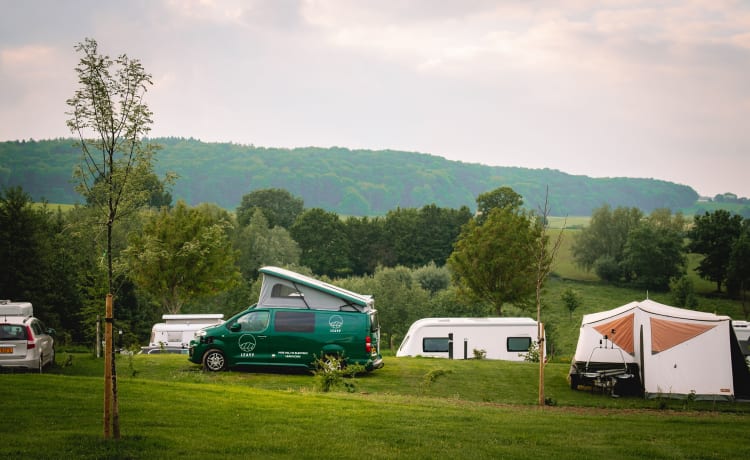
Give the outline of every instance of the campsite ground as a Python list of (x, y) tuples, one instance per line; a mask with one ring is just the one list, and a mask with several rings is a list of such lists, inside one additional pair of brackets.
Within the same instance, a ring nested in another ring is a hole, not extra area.
[[(0, 433), (13, 435), (0, 445), (1, 458), (187, 458), (259, 456), (274, 458), (360, 458), (365, 455), (381, 458), (536, 458), (547, 455), (556, 458), (725, 458), (750, 455), (746, 433), (750, 422), (750, 404), (621, 398), (570, 389), (565, 378), (567, 365), (552, 362), (546, 366), (546, 394), (553, 406), (537, 406), (538, 364), (481, 360), (455, 361), (436, 359), (386, 357), (385, 368), (354, 378), (355, 391), (320, 392), (317, 378), (306, 373), (240, 371), (206, 374), (179, 355), (142, 355), (118, 357), (122, 441), (103, 443), (101, 422), (103, 383), (102, 360), (77, 353), (68, 367), (56, 367), (50, 374), (0, 374), (3, 390), (3, 415), (0, 419)], [(61, 353), (57, 362), (67, 362), (67, 354)]]

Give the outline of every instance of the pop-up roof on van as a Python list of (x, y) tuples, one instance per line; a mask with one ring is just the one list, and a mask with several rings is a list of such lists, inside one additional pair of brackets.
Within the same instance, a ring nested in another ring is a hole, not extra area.
[(258, 307), (285, 307), (328, 310), (345, 311), (359, 311), (364, 312), (374, 310), (374, 301), (371, 296), (359, 294), (285, 269), (270, 266), (259, 269), (264, 276), (258, 303)]

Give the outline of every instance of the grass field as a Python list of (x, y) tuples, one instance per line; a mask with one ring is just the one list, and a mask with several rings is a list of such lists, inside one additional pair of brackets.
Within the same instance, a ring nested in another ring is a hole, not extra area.
[[(0, 458), (127, 458), (131, 459), (252, 458), (469, 458), (480, 459), (511, 458), (713, 458), (746, 457), (750, 452), (746, 436), (750, 421), (750, 405), (743, 403), (716, 403), (667, 400), (649, 401), (638, 398), (616, 398), (567, 388), (567, 365), (552, 363), (546, 367), (546, 395), (554, 401), (555, 406), (537, 407), (538, 364), (479, 360), (460, 361), (387, 357), (384, 369), (355, 378), (355, 392), (319, 392), (314, 377), (306, 373), (283, 373), (243, 371), (206, 374), (179, 355), (118, 357), (121, 441), (102, 440), (102, 360), (80, 353), (73, 356), (72, 366), (52, 368), (48, 374), (1, 374), (2, 402)], [(57, 362), (68, 359), (62, 352)]]

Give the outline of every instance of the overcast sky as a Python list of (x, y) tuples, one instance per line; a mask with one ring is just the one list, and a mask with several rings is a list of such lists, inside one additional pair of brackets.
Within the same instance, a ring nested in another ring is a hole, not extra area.
[(173, 136), (274, 147), (333, 146), (414, 151), (472, 163), (552, 169), (595, 177), (638, 177), (662, 179), (691, 186), (703, 195), (731, 192), (750, 198), (750, 2), (742, 0), (609, 1), (359, 0), (214, 0), (70, 1), (0, 0), (0, 140), (43, 139), (72, 136), (66, 127), (66, 101), (77, 87), (75, 44), (88, 37), (98, 40), (100, 53), (138, 58), (155, 80), (145, 99), (154, 113), (153, 137)]

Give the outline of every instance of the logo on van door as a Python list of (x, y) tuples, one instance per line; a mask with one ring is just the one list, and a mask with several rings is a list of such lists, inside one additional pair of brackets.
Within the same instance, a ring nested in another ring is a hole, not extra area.
[(330, 332), (341, 332), (341, 329), (343, 325), (343, 318), (339, 315), (332, 315), (329, 319)]
[(253, 351), (256, 346), (256, 340), (254, 336), (250, 334), (245, 334), (240, 337), (238, 341), (238, 345), (241, 351), (248, 353)]

